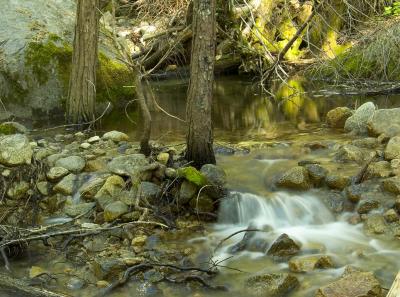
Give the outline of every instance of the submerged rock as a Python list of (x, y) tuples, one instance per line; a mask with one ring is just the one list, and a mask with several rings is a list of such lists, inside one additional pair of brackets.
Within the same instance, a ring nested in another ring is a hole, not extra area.
[(284, 258), (292, 256), (296, 254), (300, 251), (300, 246), (292, 239), (286, 234), (283, 234), (277, 238), (273, 244), (272, 244), (267, 253), (268, 255), (280, 258)]
[(379, 282), (371, 272), (351, 272), (351, 273), (343, 275), (340, 279), (330, 284), (319, 289), (314, 297), (382, 297), (384, 296)]
[(248, 291), (251, 296), (274, 297), (279, 297), (283, 296), (287, 294), (297, 287), (299, 283), (298, 279), (294, 276), (286, 273), (281, 273), (277, 274), (266, 274), (254, 276), (247, 279), (245, 285)]
[(394, 209), (390, 209), (388, 210), (384, 213), (384, 217), (387, 222), (390, 223), (396, 222), (399, 221), (399, 217), (397, 213)]
[(395, 108), (393, 109), (381, 109), (374, 112), (373, 116), (369, 119), (368, 124), (368, 129), (370, 134), (376, 136), (380, 136), (378, 135), (384, 134), (390, 137), (397, 136), (395, 135), (400, 135), (400, 108)]
[(381, 214), (372, 214), (370, 215), (369, 215), (364, 223), (364, 227), (367, 233), (374, 234), (384, 234), (387, 229), (387, 225), (384, 218)]
[(25, 135), (19, 134), (13, 134), (15, 135), (4, 136), (0, 136), (0, 164), (8, 166), (14, 166), (26, 164), (31, 164), (31, 160), (33, 155), (33, 151), (30, 144), (29, 139)]
[(346, 120), (345, 125), (344, 127), (347, 132), (352, 132), (358, 134), (367, 134), (368, 131), (367, 126), (368, 121), (371, 119), (376, 109), (375, 105), (371, 102), (367, 102), (362, 105), (355, 111), (354, 115), (353, 115)]
[(353, 115), (353, 111), (350, 109), (346, 107), (338, 107), (332, 110), (331, 110), (327, 113), (326, 120), (328, 125), (333, 128), (344, 128), (346, 121), (349, 117)]
[(298, 166), (297, 166), (284, 173), (279, 179), (276, 184), (277, 186), (282, 187), (299, 190), (306, 190), (311, 188), (311, 185), (308, 172), (304, 167)]
[(321, 269), (334, 268), (334, 264), (332, 259), (328, 256), (324, 255), (310, 255), (312, 256), (307, 256), (293, 257), (289, 262), (289, 269), (293, 272), (309, 272), (317, 269)]

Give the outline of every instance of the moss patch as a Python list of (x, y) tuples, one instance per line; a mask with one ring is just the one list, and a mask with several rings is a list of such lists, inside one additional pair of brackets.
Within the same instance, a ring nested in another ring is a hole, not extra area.
[(201, 187), (207, 184), (207, 178), (195, 168), (190, 166), (188, 167), (186, 167), (178, 169), (178, 176), (184, 178), (189, 181), (197, 185), (197, 186)]

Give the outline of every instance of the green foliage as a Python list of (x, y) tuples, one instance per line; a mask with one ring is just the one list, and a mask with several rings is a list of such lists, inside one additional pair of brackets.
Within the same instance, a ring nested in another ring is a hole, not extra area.
[(384, 7), (384, 16), (400, 16), (400, 1), (394, 1), (394, 3), (390, 6), (388, 6)]
[(207, 178), (195, 168), (191, 166), (187, 167), (186, 167), (178, 169), (178, 176), (187, 180), (195, 184), (200, 187), (201, 187), (207, 184)]

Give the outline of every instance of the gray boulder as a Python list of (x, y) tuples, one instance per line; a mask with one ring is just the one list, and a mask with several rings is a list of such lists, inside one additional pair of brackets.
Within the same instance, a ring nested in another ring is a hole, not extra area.
[(0, 164), (8, 166), (15, 166), (25, 164), (30, 164), (33, 155), (33, 151), (31, 147), (28, 139), (25, 135), (19, 134), (13, 134), (15, 135), (4, 136), (0, 136)]
[(64, 210), (67, 215), (71, 217), (76, 217), (87, 213), (92, 209), (94, 208), (96, 204), (94, 203), (82, 203), (78, 204), (73, 204), (65, 206)]
[(180, 205), (184, 205), (188, 203), (194, 197), (198, 190), (198, 187), (190, 181), (184, 180), (182, 184), (181, 185), (179, 193), (179, 203)]
[(69, 172), (66, 168), (62, 167), (52, 167), (46, 175), (49, 181), (53, 181), (53, 182), (58, 180), (64, 177), (69, 174)]
[(77, 176), (73, 174), (68, 174), (70, 175), (65, 176), (61, 181), (54, 186), (53, 190), (58, 193), (68, 196), (68, 195), (72, 195), (75, 191), (77, 186), (78, 178)]
[(370, 134), (374, 136), (378, 136), (384, 134), (390, 137), (399, 136), (400, 134), (400, 108), (395, 108), (393, 109), (381, 109), (374, 112), (373, 116), (369, 119), (368, 124), (368, 130)]
[(145, 200), (151, 204), (155, 204), (161, 197), (161, 187), (153, 183), (144, 181), (140, 184), (138, 192), (140, 198)]
[(5, 122), (0, 124), (0, 135), (3, 134), (7, 135), (19, 133), (22, 134), (24, 134), (28, 132), (28, 129), (24, 126), (21, 124), (17, 122)]
[(368, 122), (372, 117), (376, 109), (375, 105), (371, 102), (367, 102), (359, 107), (352, 116), (347, 119), (344, 127), (345, 131), (350, 132), (352, 132), (358, 134), (367, 134), (368, 130), (367, 125)]
[(345, 163), (352, 162), (361, 163), (365, 161), (367, 157), (367, 154), (361, 149), (360, 148), (353, 145), (344, 145), (339, 148), (339, 150), (335, 153), (334, 158), (334, 162)]
[(55, 166), (58, 167), (62, 167), (73, 173), (78, 173), (82, 171), (85, 166), (85, 161), (82, 157), (78, 156), (69, 156), (67, 157), (58, 159), (55, 163)]
[(104, 210), (104, 219), (106, 222), (110, 222), (113, 221), (123, 215), (129, 212), (129, 208), (127, 205), (120, 201), (116, 201), (107, 205)]
[(108, 163), (107, 166), (110, 172), (119, 175), (132, 177), (137, 175), (142, 172), (143, 167), (149, 164), (148, 160), (146, 158), (143, 154), (130, 154), (132, 155), (120, 156), (115, 158)]

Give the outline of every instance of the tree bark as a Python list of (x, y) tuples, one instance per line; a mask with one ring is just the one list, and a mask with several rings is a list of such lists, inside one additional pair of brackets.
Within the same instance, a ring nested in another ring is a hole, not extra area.
[(216, 0), (194, 0), (193, 9), (194, 14), (192, 27), (193, 31), (192, 49), (190, 71), (190, 81), (188, 94), (187, 109), (188, 132), (187, 137), (187, 150), (186, 157), (194, 166), (199, 167), (210, 163), (215, 164), (215, 158), (213, 150), (213, 134), (211, 113), (213, 92), (215, 53), (216, 25), (215, 13), (216, 9)]
[(99, 0), (78, 0), (77, 4), (77, 8), (72, 65), (67, 104), (67, 122), (75, 124), (80, 124), (90, 122), (95, 119), (96, 76), (96, 72), (98, 56), (99, 17)]

